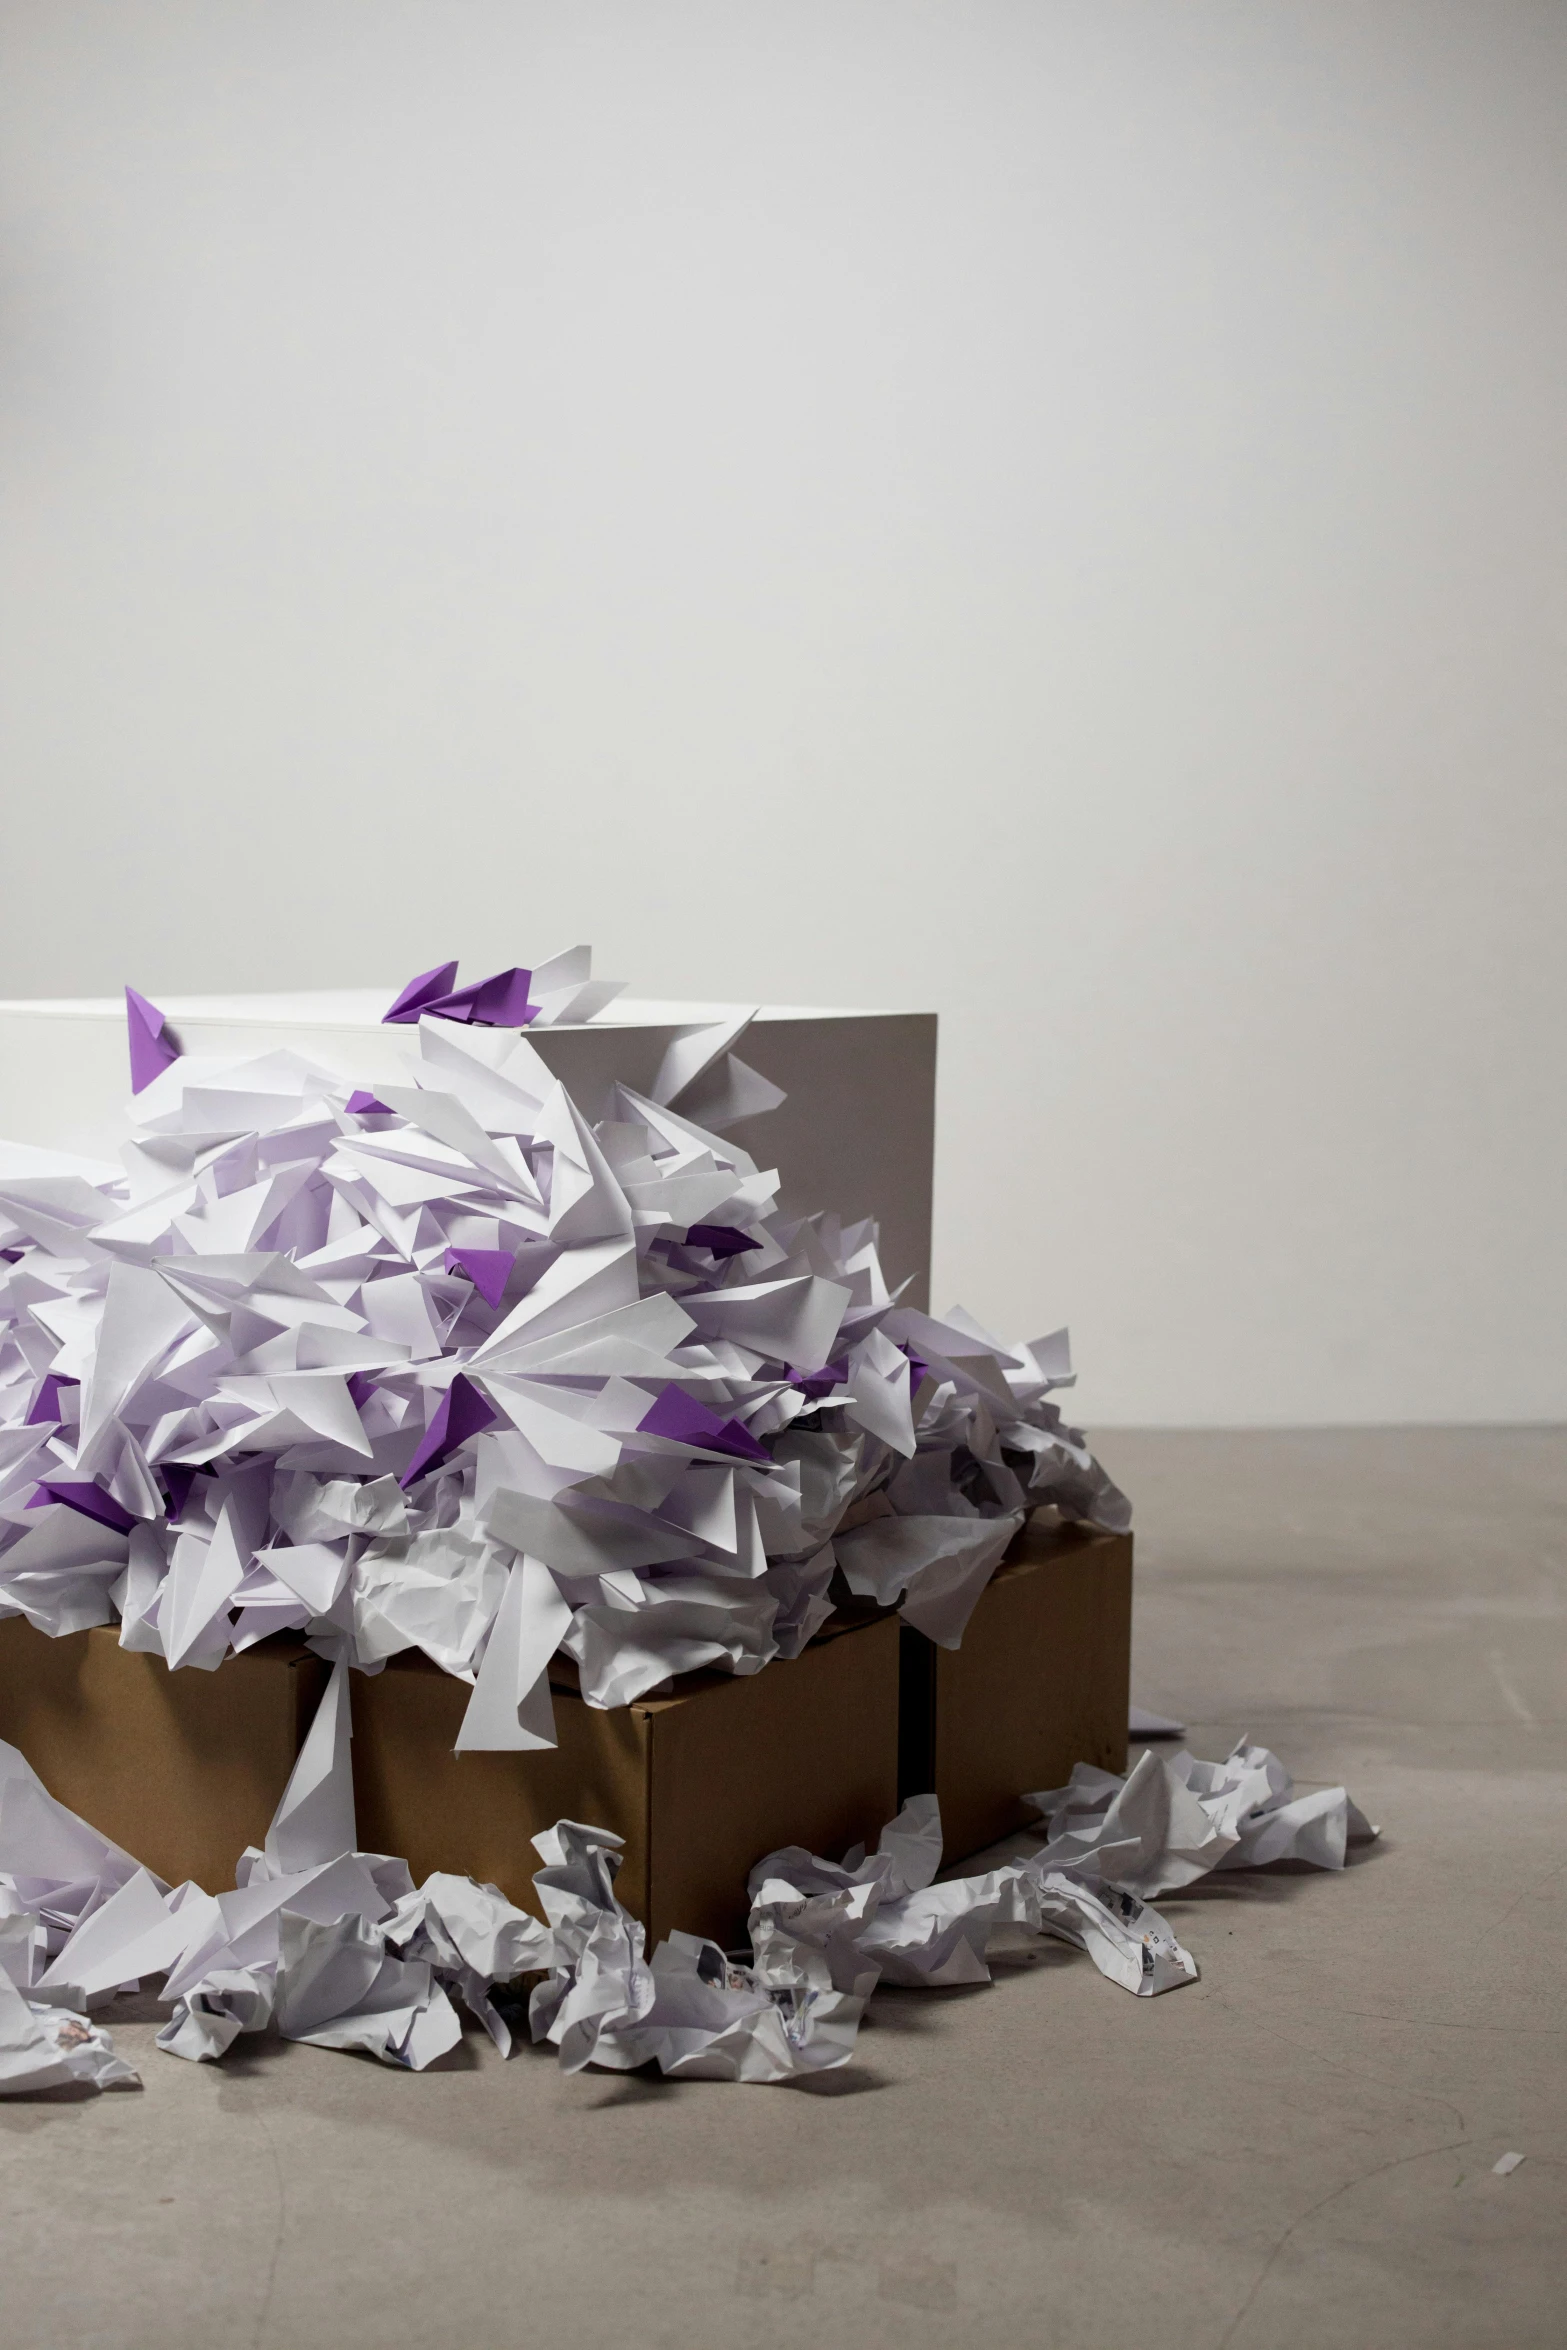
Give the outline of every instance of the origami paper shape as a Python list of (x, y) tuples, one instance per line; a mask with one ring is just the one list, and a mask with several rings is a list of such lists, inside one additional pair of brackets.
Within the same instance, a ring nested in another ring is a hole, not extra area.
[(697, 1223), (690, 1226), (685, 1235), (687, 1245), (704, 1248), (717, 1258), (725, 1260), (754, 1251), (763, 1245), (756, 1238), (732, 1226), (715, 1224)]
[(78, 1387), (78, 1381), (65, 1375), (52, 1372), (45, 1375), (40, 1385), (37, 1397), (27, 1415), (26, 1425), (43, 1425), (59, 1423), (63, 1416), (60, 1407), (61, 1394), (66, 1387)]
[(162, 1013), (134, 989), (128, 986), (125, 990), (132, 1093), (140, 1093), (179, 1057), (179, 1048)]
[(383, 1017), (383, 1023), (400, 1024), (417, 1023), (423, 1012), (445, 995), (456, 979), (459, 964), (454, 960), (415, 977), (402, 989)]
[(529, 1001), (532, 972), (515, 966), (461, 989), (453, 987), (458, 967), (455, 962), (439, 966), (409, 982), (383, 1016), (383, 1023), (412, 1024), (427, 1016), (468, 1024), (501, 1027), (523, 1027), (535, 1019), (539, 1008)]
[(532, 972), (515, 966), (467, 987), (445, 993), (423, 1007), (428, 1015), (479, 1025), (503, 1027), (522, 1027), (537, 1017), (537, 1008), (529, 1000)]
[[(505, 1028), (585, 1022), (620, 993), (624, 983), (591, 980), (591, 949), (579, 946), (529, 970), (514, 966), (460, 989), (454, 985), (458, 967), (454, 961), (437, 967), (407, 983), (382, 1018), (387, 1023), (414, 1024), (426, 1016), (476, 1026)], [(749, 1073), (769, 1097), (783, 1098), (753, 1073)], [(772, 1106), (771, 1100), (758, 1100), (757, 1107)]]
[(496, 1412), (470, 1381), (459, 1372), (441, 1398), (410, 1463), (399, 1482), (405, 1489), (446, 1461), (460, 1445), (494, 1423)]
[(495, 1308), (500, 1306), (507, 1282), (517, 1262), (516, 1252), (465, 1248), (447, 1248), (444, 1261), (446, 1271), (465, 1273), (488, 1304)]
[(137, 1521), (114, 1497), (95, 1484), (86, 1482), (51, 1480), (40, 1483), (28, 1507), (37, 1508), (57, 1503), (119, 1533), (129, 1533)]
[(770, 1457), (763, 1446), (735, 1419), (722, 1420), (699, 1401), (672, 1384), (665, 1387), (638, 1425), (639, 1432), (664, 1437), (674, 1442), (701, 1449), (732, 1454), (738, 1458), (766, 1463)]

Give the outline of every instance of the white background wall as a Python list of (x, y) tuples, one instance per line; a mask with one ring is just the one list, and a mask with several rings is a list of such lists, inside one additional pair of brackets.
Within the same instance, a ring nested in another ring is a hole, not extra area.
[(5, 785), (0, 993), (75, 993), (394, 981), (450, 952), (473, 973), (586, 937), (644, 992), (938, 1007), (944, 1024), (937, 1290), (1015, 1332), (1072, 1321), (1090, 1420), (1176, 1423), (1542, 1417), (1567, 1414), (1563, 1168), (1567, 13), (1557, 0), (950, 0), (527, 5), (527, 0), (8, 0), (0, 13), (5, 351), (0, 366), (0, 747)]

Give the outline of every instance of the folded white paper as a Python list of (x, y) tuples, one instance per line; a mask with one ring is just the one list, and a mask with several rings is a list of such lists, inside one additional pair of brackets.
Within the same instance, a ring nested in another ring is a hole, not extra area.
[(585, 948), (459, 989), (453, 965), (420, 976), (387, 1012), (408, 1045), (406, 1080), (369, 1094), (283, 1050), (236, 1062), (182, 1057), (155, 1007), (130, 997), (135, 1098), (118, 1180), (41, 1152), (0, 1153), (0, 1608), (54, 1635), (117, 1621), (124, 1644), (200, 1671), (280, 1630), (370, 1670), (412, 1647), (475, 1685), (460, 1742), (466, 1751), (552, 1743), (546, 1667), (557, 1648), (575, 1660), (587, 1702), (615, 1706), (698, 1664), (746, 1674), (796, 1650), (822, 1616), (833, 1573), (950, 1647), (1029, 1506), (1121, 1529), (1130, 1511), (1054, 1401), (1072, 1378), (1064, 1334), (1008, 1347), (959, 1311), (941, 1321), (900, 1307), (880, 1272), (874, 1223), (779, 1214), (777, 1182), (722, 1131), (783, 1098), (732, 1054), (748, 1015), (676, 1037), (648, 1098), (620, 1085), (597, 1127), (585, 1120), (522, 1032), (532, 1022), (582, 1018), (599, 998)]

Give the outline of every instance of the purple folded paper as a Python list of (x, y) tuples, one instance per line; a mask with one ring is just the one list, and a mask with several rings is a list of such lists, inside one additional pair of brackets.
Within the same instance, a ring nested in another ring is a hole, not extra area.
[(94, 1483), (51, 1481), (41, 1482), (27, 1505), (30, 1509), (56, 1504), (67, 1507), (117, 1533), (128, 1534), (138, 1521), (113, 1496)]
[(444, 1263), (445, 1271), (464, 1273), (488, 1304), (494, 1309), (500, 1306), (506, 1285), (516, 1261), (513, 1252), (454, 1247), (446, 1249)]
[(685, 1245), (704, 1248), (718, 1259), (727, 1259), (758, 1249), (763, 1244), (752, 1236), (732, 1226), (697, 1223), (688, 1228)]
[(461, 1374), (456, 1375), (440, 1400), (419, 1446), (399, 1482), (406, 1491), (420, 1478), (442, 1464), (463, 1442), (492, 1425), (498, 1415), (472, 1383)]
[(529, 1024), (536, 1016), (538, 1008), (529, 1002), (531, 972), (514, 966), (466, 988), (454, 991), (427, 1008), (437, 1016), (468, 1023), (504, 1027), (519, 1027)]
[(79, 1386), (78, 1381), (65, 1375), (51, 1372), (45, 1375), (33, 1404), (27, 1415), (26, 1425), (41, 1425), (58, 1423), (64, 1418), (60, 1405), (61, 1389)]
[(143, 1090), (179, 1057), (179, 1049), (168, 1028), (165, 1015), (134, 989), (126, 985), (125, 993), (132, 1090), (135, 1094)]
[(383, 1017), (383, 1023), (413, 1024), (426, 1015), (467, 1024), (518, 1028), (528, 1025), (537, 1017), (538, 1007), (530, 1003), (531, 971), (514, 966), (461, 989), (452, 988), (458, 965), (449, 962), (409, 982)]
[[(348, 1113), (357, 1115), (370, 1114), (393, 1115), (388, 1106), (368, 1091), (359, 1088), (349, 1095), (345, 1106)], [(385, 1016), (390, 1019), (392, 1014)]]
[(791, 1370), (791, 1384), (810, 1400), (817, 1400), (849, 1382), (847, 1363), (828, 1364), (818, 1372), (808, 1374)]
[(163, 1465), (161, 1472), (167, 1498), (167, 1515), (170, 1523), (177, 1523), (182, 1515), (198, 1472), (196, 1468), (187, 1464), (170, 1462)]
[(672, 1383), (666, 1386), (638, 1425), (641, 1432), (705, 1450), (725, 1453), (742, 1460), (765, 1462), (770, 1456), (738, 1419), (720, 1420), (712, 1411)]
[(443, 996), (452, 987), (459, 965), (453, 960), (416, 977), (405, 986), (383, 1017), (383, 1024), (416, 1024), (422, 1013)]

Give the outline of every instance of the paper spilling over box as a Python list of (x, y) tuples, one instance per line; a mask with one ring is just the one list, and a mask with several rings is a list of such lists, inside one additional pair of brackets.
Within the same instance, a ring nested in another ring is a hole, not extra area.
[[(13, 1007), (0, 1020), (25, 1136), (0, 1151), (0, 1615), (63, 1642), (36, 1691), (0, 1687), (0, 1728), (158, 1867), (227, 1883), (237, 1840), (253, 1842), (294, 1745), (310, 1657), (360, 1668), (332, 1685), (356, 1721), (364, 1833), (423, 1867), (482, 1873), (528, 1899), (531, 1839), (567, 1813), (624, 1838), (627, 1888), (657, 1924), (733, 1936), (746, 1868), (770, 1845), (865, 1840), (892, 1809), (900, 1728), (894, 1629), (856, 1621), (892, 1610), (942, 1652), (953, 1651), (1032, 1505), (1114, 1530), (1129, 1510), (1053, 1399), (1072, 1380), (1064, 1333), (1010, 1347), (959, 1312), (937, 1321), (888, 1286), (875, 1219), (844, 1223), (817, 1183), (864, 1184), (894, 1206), (912, 1280), (925, 1270), (934, 1023), (914, 1016), (608, 1007), (581, 951), (460, 988), (452, 964), (376, 997), (156, 1005), (128, 990), (132, 1112), (117, 1164), (60, 1157), (62, 1139), (108, 1146), (113, 1026), (93, 1006)], [(951, 1768), (975, 1679), (933, 1682), (932, 1767)], [(1009, 1703), (1057, 1671), (1061, 1615), (1049, 1604), (1042, 1663), (1022, 1667), (1024, 1621), (1013, 1627)], [(734, 1135), (791, 1143), (797, 1196)], [(140, 1750), (156, 1817), (134, 1815), (126, 1760)], [(206, 1760), (216, 1722), (244, 1753)], [(1108, 1737), (1084, 1699), (1073, 1735)]]
[(154, 1976), (171, 2014), (157, 2045), (188, 2060), (218, 2060), (240, 2034), (266, 2032), (422, 2070), (456, 2046), (465, 2007), (506, 2056), (515, 2048), (523, 1977), (530, 2037), (554, 2044), (564, 2069), (657, 2067), (680, 2079), (781, 2083), (845, 2063), (877, 1981), (944, 1986), (988, 1981), (991, 1956), (1025, 1957), (1045, 1935), (1086, 1949), (1102, 1974), (1144, 1997), (1195, 1979), (1196, 1965), (1145, 1897), (1227, 1867), (1285, 1860), (1342, 1868), (1349, 1841), (1376, 1833), (1339, 1787), (1297, 1798), (1276, 1756), (1243, 1744), (1221, 1765), (1145, 1755), (1128, 1779), (1080, 1765), (1067, 1786), (1026, 1799), (1042, 1824), (1025, 1848), (966, 1878), (935, 1881), (942, 1852), (938, 1803), (927, 1793), (902, 1806), (876, 1840), (834, 1859), (795, 1845), (768, 1852), (749, 1873), (748, 1958), (678, 1929), (648, 1952), (646, 1929), (615, 1893), (618, 1837), (565, 1819), (537, 1835), (536, 1916), (471, 1878), (435, 1871), (416, 1887), (405, 1862), (356, 1848), (346, 1665), (335, 1667), (261, 1848), (242, 1855), (234, 1892), (220, 1900), (185, 1885), (163, 1889), (132, 1856), (54, 1800), (16, 1749), (0, 1744), (0, 2096), (75, 2087), (134, 2087), (138, 2079), (84, 2010), (117, 1990)]
[[(1130, 1626), (1130, 1540), (1038, 1522), (1026, 1528), (976, 1607), (960, 1650), (941, 1650), (905, 1624), (890, 1618), (836, 1617), (795, 1662), (741, 1679), (702, 1671), (626, 1708), (593, 1709), (565, 1685), (553, 1692), (557, 1746), (523, 1753), (455, 1752), (468, 1689), (415, 1650), (350, 1681), (353, 1783), (361, 1847), (400, 1855), (418, 1878), (449, 1870), (496, 1885), (516, 1904), (534, 1905), (535, 1839), (563, 1817), (590, 1821), (625, 1840), (619, 1897), (657, 1938), (681, 1929), (733, 1948), (743, 1932), (748, 1874), (766, 1851), (788, 1844), (830, 1854), (873, 1841), (901, 1799), (936, 1794), (949, 1863), (1033, 1822), (1025, 1790), (1064, 1784), (1078, 1761), (1115, 1771), (1125, 1766)], [(229, 1885), (246, 1849), (261, 1844), (325, 1685), (326, 1666), (295, 1640), (277, 1635), (211, 1673), (171, 1672), (160, 1658), (122, 1648), (109, 1627), (51, 1640), (18, 1618), (0, 1624), (0, 1737), (24, 1752), (52, 1794), (170, 1882)]]
[(942, 1649), (909, 1624), (902, 1629), (902, 1686), (899, 1767), (900, 1798), (932, 1791), (939, 1801), (947, 1860), (962, 1859), (1033, 1823), (1024, 1791), (1064, 1786), (1079, 1762), (1119, 1774), (1127, 1762), (1132, 1606), (1132, 1536), (1057, 1524), (1039, 1516), (1026, 1525), (978, 1602), (957, 1649)]
[[(137, 1090), (120, 1172), (14, 1146), (0, 1157), (0, 1607), (55, 1635), (119, 1621), (125, 1647), (205, 1670), (279, 1632), (371, 1671), (414, 1650), (469, 1689), (455, 1744), (465, 1753), (552, 1748), (551, 1659), (569, 1657), (589, 1707), (625, 1706), (703, 1667), (748, 1676), (800, 1654), (846, 1591), (952, 1647), (1026, 1511), (1036, 1502), (1113, 1529), (1129, 1511), (1053, 1399), (1072, 1380), (1064, 1334), (1009, 1347), (959, 1312), (934, 1321), (888, 1288), (874, 1220), (784, 1211), (777, 1169), (760, 1165), (728, 1130), (783, 1115), (778, 1087), (734, 1053), (744, 1014), (704, 1026), (608, 1019), (584, 951), (459, 989), (453, 965), (410, 982), (378, 1021), (319, 1026), (339, 1057), (304, 1054), (305, 1024), (236, 1023), (254, 1053), (130, 994), (130, 1057)], [(808, 1119), (840, 1155), (886, 1146), (865, 1043), (880, 1016), (789, 1017), (756, 1034), (800, 1027), (805, 1105), (838, 1036), (852, 1079)], [(87, 1049), (104, 1024), (60, 1012), (26, 1019)], [(559, 1080), (546, 1055), (582, 1053), (591, 1117)], [(898, 1081), (929, 1156), (926, 1078)]]
[[(0, 1711), (0, 2093), (131, 2077), (80, 2009), (131, 1980), (162, 1979), (170, 2052), (207, 2060), (260, 2029), (422, 2068), (456, 2043), (460, 1999), (509, 2052), (515, 2016), (495, 1988), (534, 1973), (529, 2025), (568, 2065), (658, 2066), (679, 2077), (781, 2081), (845, 2061), (873, 1985), (983, 1982), (991, 1953), (1053, 1934), (1139, 1995), (1192, 1979), (1196, 1967), (1143, 1897), (1225, 1865), (1287, 1856), (1337, 1867), (1363, 1822), (1340, 1788), (1297, 1799), (1274, 1756), (1246, 1747), (1220, 1766), (1145, 1756), (1125, 1782), (1130, 1510), (1051, 1398), (1072, 1377), (1063, 1333), (1017, 1346), (889, 1288), (873, 1216), (845, 1225), (826, 1194), (866, 1182), (897, 1274), (921, 1279), (928, 1240), (933, 1023), (890, 1015), (609, 1010), (585, 949), (462, 987), (448, 964), (381, 998), (127, 1004), (136, 1114), (114, 1164), (105, 1006), (0, 1007), (0, 1059), (19, 1139), (0, 1148)], [(1042, 1821), (1036, 1849), (964, 1880), (935, 1882), (943, 1848), (964, 1853), (1020, 1823)], [(766, 1111), (793, 1158), (788, 1186), (739, 1143)], [(758, 1072), (730, 1050), (754, 1016), (772, 1068)]]
[(450, 1869), (496, 1885), (515, 1903), (534, 1907), (535, 1839), (563, 1817), (590, 1821), (625, 1841), (617, 1894), (656, 1942), (675, 1930), (705, 1936), (728, 1950), (743, 1942), (749, 1871), (770, 1850), (790, 1843), (832, 1853), (872, 1843), (897, 1808), (899, 1672), (898, 1626), (891, 1620), (821, 1635), (795, 1659), (743, 1680), (707, 1672), (688, 1676), (664, 1695), (605, 1712), (564, 1691), (554, 1693), (556, 1748), (525, 1753), (455, 1753), (465, 1691), (421, 1656), (396, 1658), (380, 1676), (353, 1678), (354, 1787), (361, 1842), (406, 1858), (415, 1878)]
[(171, 1672), (161, 1657), (126, 1649), (108, 1626), (51, 1639), (18, 1616), (0, 1622), (0, 1738), (22, 1751), (51, 1794), (173, 1886), (189, 1880), (212, 1891), (232, 1886), (242, 1853), (264, 1838), (326, 1685), (328, 1667), (294, 1638), (276, 1638), (227, 1665), (221, 1673)]

